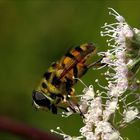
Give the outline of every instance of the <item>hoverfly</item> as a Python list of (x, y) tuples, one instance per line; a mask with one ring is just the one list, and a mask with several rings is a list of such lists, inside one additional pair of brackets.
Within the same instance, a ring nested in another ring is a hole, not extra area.
[(74, 97), (74, 90), (73, 85), (77, 82), (77, 78), (81, 77), (86, 73), (88, 69), (94, 65), (93, 63), (87, 65), (87, 61), (89, 57), (96, 53), (96, 47), (91, 43), (87, 43), (79, 46), (69, 51), (58, 61), (52, 64), (49, 68), (47, 72), (45, 72), (37, 88), (33, 92), (32, 96), (33, 102), (36, 108), (40, 108), (44, 110), (48, 110), (52, 111), (53, 114), (57, 114), (59, 108), (64, 110), (67, 111), (67, 107), (68, 107), (72, 108), (71, 103), (75, 105), (77, 105), (77, 104)]

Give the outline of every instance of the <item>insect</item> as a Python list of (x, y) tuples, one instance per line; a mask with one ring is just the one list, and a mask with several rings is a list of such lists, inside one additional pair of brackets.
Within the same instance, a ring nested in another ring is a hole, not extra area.
[(91, 43), (87, 43), (79, 46), (69, 51), (58, 61), (52, 64), (49, 68), (47, 72), (45, 72), (37, 88), (33, 91), (32, 95), (33, 103), (37, 109), (38, 108), (48, 111), (46, 110), (51, 110), (53, 114), (57, 114), (59, 108), (64, 110), (67, 111), (67, 107), (69, 107), (74, 110), (72, 107), (72, 104), (77, 105), (75, 98), (74, 92), (74, 88), (73, 87), (77, 81), (78, 80), (76, 79), (81, 77), (86, 73), (88, 69), (94, 65), (94, 63), (88, 64), (87, 63), (88, 58), (94, 54), (96, 53), (96, 47)]

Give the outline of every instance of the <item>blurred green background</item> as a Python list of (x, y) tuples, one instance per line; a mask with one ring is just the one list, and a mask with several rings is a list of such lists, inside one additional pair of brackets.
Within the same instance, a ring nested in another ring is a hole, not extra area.
[[(32, 107), (32, 91), (36, 86), (42, 75), (53, 61), (57, 60), (72, 46), (78, 45), (87, 42), (92, 42), (97, 46), (99, 51), (103, 51), (107, 49), (105, 39), (100, 36), (101, 27), (105, 22), (109, 22), (113, 23), (114, 21), (113, 17), (108, 15), (108, 7), (112, 7), (117, 11), (124, 16), (128, 23), (133, 27), (140, 28), (140, 10), (139, 12), (140, 1), (132, 0), (120, 0), (116, 1), (114, 0), (110, 1), (104, 0), (56, 0), (30, 0), (20, 1), (0, 0), (0, 115), (5, 115), (32, 126), (49, 132), (51, 128), (55, 129), (59, 125), (67, 134), (74, 135), (79, 135), (79, 128), (83, 126), (81, 118), (77, 115), (72, 116), (68, 118), (63, 118), (59, 115), (54, 115), (49, 112), (37, 111)], [(128, 128), (122, 131), (122, 136), (131, 138), (129, 140), (140, 140), (140, 122), (136, 122), (128, 127)], [(94, 84), (96, 89), (97, 86), (94, 81), (97, 77), (102, 81), (102, 85), (105, 82), (100, 74), (103, 71), (96, 71), (90, 70), (82, 79), (87, 85)], [(20, 140), (21, 138), (8, 134), (0, 133), (0, 140)], [(81, 93), (82, 89), (84, 88), (82, 84), (78, 83), (75, 88), (78, 93)]]

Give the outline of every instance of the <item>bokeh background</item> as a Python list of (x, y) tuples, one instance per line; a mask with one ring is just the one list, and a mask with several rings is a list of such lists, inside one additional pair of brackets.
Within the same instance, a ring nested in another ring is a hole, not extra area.
[[(63, 118), (59, 115), (54, 115), (49, 112), (37, 111), (32, 107), (32, 91), (36, 86), (42, 75), (47, 69), (52, 62), (57, 60), (72, 46), (78, 45), (87, 42), (93, 42), (97, 47), (99, 51), (103, 51), (107, 49), (107, 45), (104, 38), (100, 36), (101, 26), (106, 22), (114, 22), (114, 18), (108, 15), (108, 7), (112, 7), (117, 11), (124, 16), (128, 23), (133, 27), (140, 28), (140, 10), (139, 12), (140, 1), (132, 0), (119, 0), (117, 1), (97, 0), (34, 0), (16, 1), (8, 0), (0, 0), (0, 115), (4, 115), (24, 123), (48, 132), (52, 129), (55, 129), (58, 125), (63, 129), (65, 133), (72, 135), (79, 135), (79, 128), (83, 127), (82, 121), (78, 114), (67, 118)], [(122, 136), (131, 138), (129, 140), (140, 140), (140, 122), (138, 121), (122, 131)], [(97, 90), (97, 84), (94, 82), (96, 78), (100, 79), (102, 84), (104, 85), (104, 80), (100, 73), (103, 71), (95, 71), (91, 70), (81, 79), (88, 85), (93, 84)], [(21, 138), (5, 133), (0, 132), (0, 140), (20, 140)], [(82, 84), (78, 83), (75, 87), (77, 93), (80, 93), (84, 87)]]

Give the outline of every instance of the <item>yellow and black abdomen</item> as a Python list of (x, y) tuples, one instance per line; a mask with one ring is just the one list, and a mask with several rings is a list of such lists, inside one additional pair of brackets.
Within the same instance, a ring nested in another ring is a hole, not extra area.
[(64, 57), (60, 61), (63, 68), (64, 69), (62, 73), (61, 74), (60, 79), (62, 78), (66, 78), (66, 77), (73, 81), (73, 85), (74, 84), (76, 80), (73, 79), (75, 78), (79, 78), (84, 75), (88, 68), (87, 69), (87, 65), (86, 63), (89, 56), (93, 55), (94, 52), (95, 54), (96, 49), (94, 45), (91, 43), (88, 43), (84, 44), (75, 48), (72, 50), (66, 53)]

